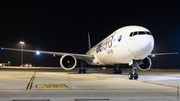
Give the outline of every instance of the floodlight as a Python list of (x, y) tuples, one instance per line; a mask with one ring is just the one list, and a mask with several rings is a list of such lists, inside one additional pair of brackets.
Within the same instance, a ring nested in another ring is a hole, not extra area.
[(24, 44), (24, 42), (22, 41), (20, 41), (20, 44)]

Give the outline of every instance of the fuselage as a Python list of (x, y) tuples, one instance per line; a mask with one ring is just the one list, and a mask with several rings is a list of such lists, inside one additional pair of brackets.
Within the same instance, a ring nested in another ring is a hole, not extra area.
[(95, 65), (105, 65), (124, 64), (129, 63), (133, 60), (142, 60), (148, 56), (151, 52), (153, 50), (154, 44), (154, 39), (150, 31), (147, 29), (143, 27), (139, 26), (125, 26), (127, 27), (123, 27), (115, 31), (99, 43), (90, 49), (86, 54), (91, 55), (95, 56), (94, 57), (93, 61), (90, 62), (86, 61), (90, 64)]

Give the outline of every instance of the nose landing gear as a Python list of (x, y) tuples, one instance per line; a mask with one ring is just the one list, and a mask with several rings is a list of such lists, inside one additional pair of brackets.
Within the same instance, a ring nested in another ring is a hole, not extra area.
[(131, 71), (128, 76), (128, 77), (131, 81), (132, 79), (137, 80), (138, 78), (138, 73), (134, 73), (134, 75)]
[(138, 73), (135, 72), (136, 68), (137, 70), (136, 64), (138, 63), (135, 63), (135, 66), (133, 63), (132, 68), (132, 72), (129, 73), (128, 77), (131, 81), (132, 79), (137, 80), (138, 78)]

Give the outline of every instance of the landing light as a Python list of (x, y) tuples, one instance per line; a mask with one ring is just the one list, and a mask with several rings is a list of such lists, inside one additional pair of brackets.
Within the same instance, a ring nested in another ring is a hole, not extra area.
[(154, 53), (152, 56), (153, 57), (155, 57)]
[(41, 53), (38, 51), (35, 53), (38, 55)]
[(1, 47), (2, 50), (5, 48)]

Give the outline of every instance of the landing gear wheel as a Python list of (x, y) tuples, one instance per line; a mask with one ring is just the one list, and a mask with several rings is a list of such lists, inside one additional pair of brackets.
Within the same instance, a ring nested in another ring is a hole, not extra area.
[(122, 74), (122, 70), (118, 70), (118, 73), (121, 74)]
[(122, 70), (113, 69), (113, 74), (122, 74)]
[(134, 75), (131, 71), (128, 76), (128, 77), (131, 81), (134, 77), (134, 80), (137, 80), (138, 78), (138, 73), (134, 73)]
[(138, 73), (134, 73), (134, 79), (137, 80), (138, 78)]
[(113, 69), (113, 74), (116, 74), (117, 72), (117, 70), (115, 69)]
[(86, 69), (82, 69), (82, 73), (86, 73)]
[(78, 73), (81, 73), (81, 69), (79, 69)]
[(86, 69), (79, 69), (78, 73), (86, 73)]
[(133, 78), (133, 73), (131, 71), (128, 75), (128, 77), (131, 81)]

